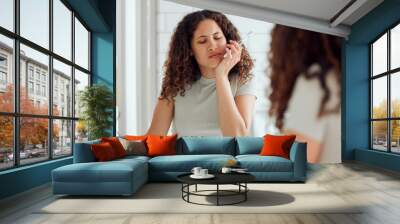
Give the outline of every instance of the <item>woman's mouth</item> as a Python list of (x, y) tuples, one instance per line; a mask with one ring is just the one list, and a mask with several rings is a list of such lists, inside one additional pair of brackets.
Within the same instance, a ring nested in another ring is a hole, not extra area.
[(218, 53), (210, 55), (209, 54), (208, 58), (218, 58), (222, 56), (222, 53)]

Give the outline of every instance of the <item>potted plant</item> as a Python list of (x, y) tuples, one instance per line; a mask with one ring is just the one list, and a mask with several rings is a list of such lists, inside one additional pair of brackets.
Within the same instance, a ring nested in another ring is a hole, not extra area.
[(82, 111), (81, 118), (84, 121), (79, 124), (84, 124), (87, 128), (89, 140), (97, 139), (103, 137), (110, 136), (110, 134), (107, 130), (111, 128), (112, 124), (112, 119), (114, 104), (113, 94), (108, 87), (102, 84), (96, 84), (87, 87), (82, 91), (80, 92), (79, 105)]

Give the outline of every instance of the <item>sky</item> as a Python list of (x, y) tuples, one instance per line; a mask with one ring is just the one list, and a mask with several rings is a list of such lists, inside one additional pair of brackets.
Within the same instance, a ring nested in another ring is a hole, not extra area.
[[(49, 14), (43, 12), (48, 12), (49, 7), (48, 0), (20, 0), (21, 4), (20, 11), (21, 17), (20, 26), (20, 32), (22, 36), (48, 49), (49, 39)], [(71, 22), (71, 12), (58, 0), (53, 0), (54, 34), (53, 33), (54, 41), (54, 52), (70, 60), (71, 60), (71, 31), (72, 27)], [(75, 53), (76, 63), (87, 69), (88, 67), (88, 34), (86, 30), (78, 20), (75, 21), (76, 31), (76, 51)], [(12, 31), (13, 29), (13, 0), (0, 0), (0, 25)], [(21, 50), (23, 50), (27, 56), (35, 59), (44, 64), (48, 64), (48, 56), (34, 50), (26, 46), (21, 46)], [(5, 37), (0, 34), (0, 41), (4, 42)], [(66, 66), (59, 66), (61, 70)]]

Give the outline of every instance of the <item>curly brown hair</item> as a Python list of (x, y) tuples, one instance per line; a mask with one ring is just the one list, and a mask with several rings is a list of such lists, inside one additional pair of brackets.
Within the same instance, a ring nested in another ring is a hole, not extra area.
[[(191, 52), (191, 42), (195, 31), (199, 23), (207, 19), (214, 20), (221, 29), (226, 39), (229, 40), (240, 41), (241, 38), (236, 28), (223, 13), (207, 10), (201, 10), (186, 15), (178, 24), (172, 36), (169, 48), (168, 56), (163, 67), (164, 74), (161, 92), (159, 99), (172, 99), (179, 94), (184, 97), (186, 89), (191, 87), (192, 84), (200, 78), (200, 72), (198, 64)], [(233, 75), (239, 75), (240, 83), (245, 83), (253, 77), (250, 73), (254, 65), (246, 47), (243, 47), (240, 61), (232, 68), (229, 74), (230, 80)]]
[[(272, 38), (268, 58), (270, 66), (270, 72), (271, 86), (272, 90), (269, 97), (271, 104), (269, 111), (269, 115), (276, 117), (276, 126), (281, 130), (284, 125), (284, 115), (293, 91), (297, 78), (302, 74), (308, 79), (317, 78), (320, 85), (324, 93), (320, 103), (318, 118), (331, 113), (338, 113), (340, 109), (340, 102), (332, 111), (325, 108), (326, 105), (331, 96), (331, 93), (327, 85), (326, 78), (329, 70), (333, 69), (337, 83), (340, 87), (341, 79), (341, 52), (342, 38), (310, 31), (288, 27), (281, 25), (276, 25), (273, 29), (271, 34)], [(308, 72), (309, 67), (315, 63), (321, 65), (321, 71), (310, 74)]]

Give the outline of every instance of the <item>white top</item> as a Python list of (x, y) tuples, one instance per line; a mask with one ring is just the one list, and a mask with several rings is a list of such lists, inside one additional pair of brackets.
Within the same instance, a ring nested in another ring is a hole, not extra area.
[[(215, 79), (209, 79), (202, 77), (194, 83), (191, 88), (185, 91), (185, 96), (183, 97), (178, 94), (175, 98), (173, 123), (172, 132), (178, 134), (178, 137), (185, 136), (223, 136), (219, 126), (219, 121), (216, 86)], [(252, 95), (256, 96), (255, 77), (254, 77), (243, 85), (239, 81), (239, 76), (235, 75), (230, 82), (233, 96), (246, 95)]]
[[(341, 119), (340, 112), (333, 114), (332, 113), (318, 118), (319, 108), (324, 92), (319, 83), (319, 80), (315, 78), (307, 80), (302, 74), (297, 80), (294, 88), (292, 96), (288, 104), (288, 108), (285, 114), (285, 120), (284, 125), (285, 129), (296, 131), (322, 144), (321, 155), (319, 163), (341, 163)], [(335, 74), (333, 71), (329, 71), (326, 78), (327, 85), (330, 91), (330, 98), (326, 104), (326, 109), (333, 109), (340, 100), (340, 87), (335, 79)]]

